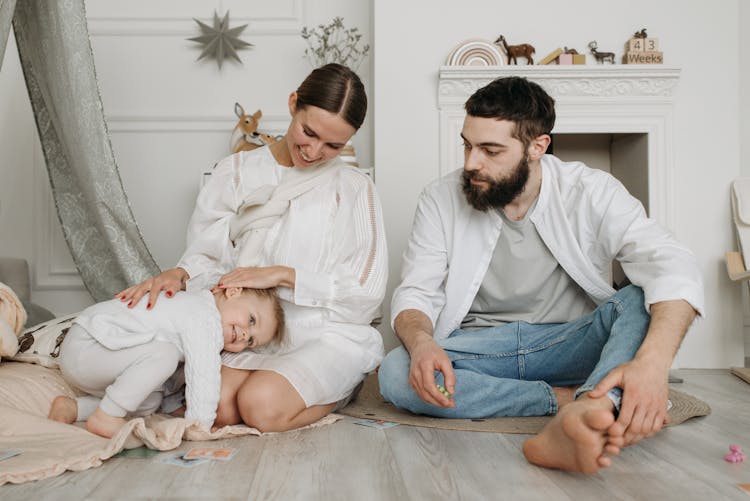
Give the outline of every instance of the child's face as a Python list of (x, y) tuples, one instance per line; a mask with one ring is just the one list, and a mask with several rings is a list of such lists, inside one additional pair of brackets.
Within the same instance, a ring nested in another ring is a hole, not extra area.
[(249, 348), (258, 347), (269, 343), (276, 336), (277, 324), (274, 312), (274, 306), (272, 300), (260, 297), (250, 292), (242, 293), (242, 289), (236, 288), (228, 288), (217, 293), (224, 296), (217, 303), (217, 307), (220, 313), (224, 339), (224, 350), (232, 352), (239, 352)]

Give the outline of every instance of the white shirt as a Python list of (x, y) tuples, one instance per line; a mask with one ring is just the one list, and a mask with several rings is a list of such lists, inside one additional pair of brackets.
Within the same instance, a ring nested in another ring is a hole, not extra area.
[(169, 342), (179, 349), (183, 359), (186, 386), (185, 393), (187, 407), (185, 418), (189, 421), (197, 421), (206, 428), (210, 428), (215, 420), (220, 393), (221, 352), (224, 342), (220, 317), (213, 295), (208, 290), (195, 293), (180, 292), (172, 298), (166, 298), (163, 293), (153, 309), (147, 310), (147, 301), (142, 300), (131, 309), (117, 298), (90, 306), (78, 315), (74, 322), (82, 327), (101, 344), (112, 351), (156, 341)]
[[(366, 373), (378, 365), (383, 355), (382, 337), (370, 324), (380, 313), (380, 307), (385, 294), (388, 267), (385, 234), (378, 195), (370, 178), (357, 169), (346, 165), (337, 157), (328, 161), (336, 166), (333, 176), (290, 201), (289, 209), (268, 229), (265, 243), (254, 266), (282, 265), (295, 268), (296, 281), (294, 289), (279, 287), (286, 318), (288, 345), (281, 353), (268, 354), (260, 353), (224, 354), (224, 364), (237, 368), (274, 370), (286, 377), (309, 405), (332, 402), (344, 398)], [(278, 185), (290, 168), (278, 164), (267, 146), (248, 152), (240, 152), (221, 161), (200, 193), (188, 228), (187, 249), (178, 265), (186, 270), (191, 278), (187, 286), (212, 287), (221, 275), (246, 264), (241, 261), (230, 237), (230, 225), (243, 203), (265, 185)]]
[[(616, 292), (610, 285), (611, 263), (617, 258), (631, 282), (644, 290), (646, 307), (661, 301), (683, 299), (692, 305), (702, 317), (704, 306), (703, 285), (695, 256), (654, 220), (647, 217), (641, 203), (629, 194), (619, 181), (603, 171), (592, 169), (579, 162), (563, 162), (550, 154), (542, 158), (542, 184), (536, 207), (530, 217), (542, 239), (562, 267), (596, 304), (600, 304)], [(435, 339), (444, 339), (461, 324), (470, 307), (489, 265), (503, 223), (496, 211), (480, 212), (469, 205), (461, 189), (461, 169), (429, 184), (420, 196), (411, 233), (403, 259), (402, 282), (393, 293), (391, 323), (402, 310), (415, 309), (424, 312), (433, 322)]]

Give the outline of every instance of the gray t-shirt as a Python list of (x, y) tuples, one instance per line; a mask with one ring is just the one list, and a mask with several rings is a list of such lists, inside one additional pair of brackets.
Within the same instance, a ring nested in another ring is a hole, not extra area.
[(574, 320), (594, 310), (596, 306), (579, 285), (572, 280), (555, 259), (541, 238), (530, 219), (534, 206), (527, 213), (523, 220), (513, 221), (507, 218), (502, 210), (498, 209), (504, 224), (486, 274), (469, 311), (462, 323), (461, 328), (493, 326), (514, 321), (524, 321), (530, 323), (559, 323)]

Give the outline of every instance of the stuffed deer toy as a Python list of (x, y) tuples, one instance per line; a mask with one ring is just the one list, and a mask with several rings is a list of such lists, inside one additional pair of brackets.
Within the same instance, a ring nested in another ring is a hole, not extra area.
[(234, 111), (239, 120), (232, 133), (231, 142), (231, 147), (232, 153), (236, 153), (240, 151), (249, 151), (265, 145), (273, 143), (277, 141), (276, 137), (258, 131), (259, 120), (262, 118), (262, 112), (259, 110), (252, 114), (246, 114), (243, 108), (239, 103), (235, 103)]

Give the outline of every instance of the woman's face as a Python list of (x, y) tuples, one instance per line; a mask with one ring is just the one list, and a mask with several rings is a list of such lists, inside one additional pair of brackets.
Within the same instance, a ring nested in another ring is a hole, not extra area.
[(286, 137), (287, 146), (294, 166), (303, 168), (317, 165), (338, 155), (348, 140), (352, 137), (356, 130), (339, 115), (324, 110), (314, 106), (307, 106), (299, 110), (295, 110), (296, 102), (296, 92), (290, 96), (289, 105), (292, 118)]

